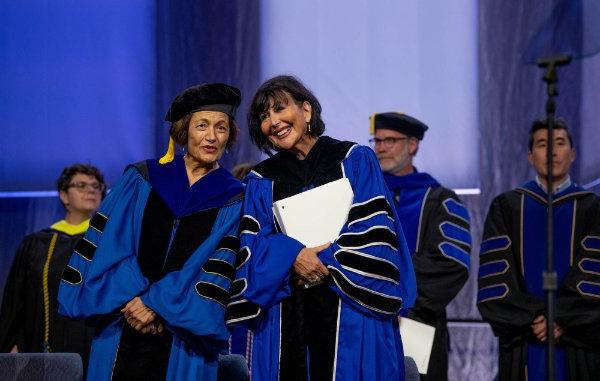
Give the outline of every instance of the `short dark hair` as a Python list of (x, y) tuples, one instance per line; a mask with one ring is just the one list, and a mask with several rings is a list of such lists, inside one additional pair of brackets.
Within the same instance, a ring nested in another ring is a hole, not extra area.
[[(192, 118), (193, 113), (189, 113), (182, 118), (171, 124), (169, 131), (170, 135), (177, 144), (184, 147), (187, 143), (189, 126)], [(238, 128), (235, 122), (234, 118), (228, 115), (229, 120), (229, 134), (228, 139), (226, 144), (226, 148), (230, 148), (235, 142), (237, 138), (238, 132)]]
[(95, 177), (100, 184), (104, 185), (104, 189), (102, 193), (102, 200), (106, 194), (106, 186), (103, 174), (101, 173), (99, 169), (94, 166), (87, 164), (76, 163), (68, 167), (64, 168), (62, 172), (57, 180), (57, 191), (67, 191), (72, 180), (74, 176), (78, 174), (82, 174), (91, 176)]
[(249, 162), (244, 162), (233, 167), (231, 170), (232, 175), (236, 178), (240, 180), (244, 179), (249, 172), (251, 172), (255, 165)]
[(299, 80), (295, 77), (290, 75), (281, 75), (272, 78), (263, 83), (258, 89), (252, 100), (248, 114), (248, 119), (249, 135), (256, 146), (262, 151), (268, 154), (277, 149), (262, 132), (261, 127), (261, 114), (268, 109), (272, 101), (280, 101), (286, 104), (288, 94), (296, 104), (300, 105), (306, 101), (311, 105), (312, 111), (309, 135), (316, 137), (321, 136), (325, 130), (325, 125), (321, 117), (322, 108), (319, 102), (313, 93)]
[[(534, 134), (539, 130), (544, 129), (548, 129), (547, 119), (541, 119), (533, 122), (531, 127), (529, 133), (528, 147), (530, 152), (531, 152), (533, 148), (534, 138)], [(553, 129), (560, 130), (565, 130), (571, 147), (572, 148), (574, 147), (573, 142), (572, 136), (565, 120), (561, 118), (555, 118), (554, 125)]]

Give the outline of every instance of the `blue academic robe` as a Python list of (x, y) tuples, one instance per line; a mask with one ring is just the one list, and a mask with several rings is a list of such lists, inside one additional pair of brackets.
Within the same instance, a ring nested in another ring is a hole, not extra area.
[[(415, 280), (411, 261), (397, 216), (391, 205), (392, 198), (384, 183), (375, 155), (369, 148), (346, 142), (341, 142), (321, 136), (304, 161), (299, 161), (286, 152), (281, 152), (259, 165), (248, 175), (243, 216), (240, 228), (240, 256), (236, 265), (237, 271), (227, 315), (228, 325), (244, 324), (253, 331), (251, 365), (253, 380), (304, 379), (375, 380), (402, 380), (404, 376), (403, 352), (396, 318), (401, 307), (411, 307), (415, 298)], [(272, 213), (272, 202), (342, 177), (348, 178), (354, 193), (354, 201), (347, 220), (338, 237), (329, 248), (319, 253), (319, 258), (330, 272), (324, 284), (305, 290), (295, 285), (292, 268), (297, 256), (304, 246), (296, 240), (281, 233)]]
[[(119, 355), (119, 346), (126, 323), (120, 311), (123, 306), (136, 296), (140, 296), (145, 305), (158, 314), (172, 338), (166, 373), (166, 379), (189, 380), (193, 379), (216, 380), (218, 354), (226, 350), (229, 333), (224, 323), (224, 314), (234, 273), (233, 266), (239, 246), (237, 235), (242, 203), (242, 185), (223, 169), (214, 170), (189, 187), (182, 156), (176, 156), (174, 162), (160, 166), (156, 160), (150, 160), (128, 167), (119, 183), (110, 192), (91, 221), (90, 228), (81, 242), (76, 248), (63, 274), (59, 292), (60, 313), (75, 319), (86, 319), (96, 325), (88, 375), (88, 380), (107, 380), (112, 378), (115, 364)], [(205, 234), (198, 231), (197, 226), (204, 226)], [(204, 218), (210, 223), (207, 227), (203, 225)]]
[[(536, 316), (545, 314), (545, 294), (542, 288), (542, 274), (546, 266), (547, 230), (547, 204), (545, 191), (533, 180), (518, 188), (500, 195), (492, 202), (486, 221), (480, 252), (478, 307), (484, 319), (490, 323), (500, 343), (499, 371), (501, 380), (546, 379), (544, 345), (533, 336), (530, 325)], [(600, 203), (599, 197), (573, 184), (553, 196), (554, 226), (554, 262), (558, 283), (556, 321), (565, 331), (556, 345), (556, 380), (598, 380), (600, 376)]]

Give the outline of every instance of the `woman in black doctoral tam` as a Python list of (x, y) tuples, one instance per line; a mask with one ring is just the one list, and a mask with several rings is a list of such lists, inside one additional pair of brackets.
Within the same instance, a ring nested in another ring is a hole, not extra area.
[[(161, 160), (151, 159), (128, 167), (123, 177), (100, 206), (97, 222), (77, 248), (63, 276), (59, 297), (62, 312), (75, 318), (96, 318), (98, 328), (93, 345), (88, 379), (95, 380), (216, 380), (218, 355), (226, 350), (229, 333), (224, 323), (225, 306), (228, 300), (238, 246), (237, 233), (241, 210), (242, 184), (217, 163), (225, 149), (233, 144), (237, 131), (234, 121), (234, 113), (240, 101), (239, 89), (223, 84), (205, 84), (188, 88), (174, 100), (165, 119), (171, 123), (169, 152)], [(174, 142), (186, 147), (185, 155), (174, 155)]]

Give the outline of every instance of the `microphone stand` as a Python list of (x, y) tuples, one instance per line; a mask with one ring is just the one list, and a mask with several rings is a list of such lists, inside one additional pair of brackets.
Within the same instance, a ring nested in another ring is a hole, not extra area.
[(551, 381), (555, 381), (555, 365), (554, 367), (555, 353), (554, 322), (555, 318), (555, 296), (557, 288), (557, 275), (554, 268), (553, 225), (553, 182), (554, 178), (553, 173), (553, 132), (555, 121), (556, 102), (555, 98), (558, 94), (556, 83), (558, 82), (557, 67), (570, 64), (571, 56), (557, 56), (544, 59), (538, 60), (538, 67), (547, 69), (543, 79), (547, 86), (547, 94), (548, 98), (546, 102), (547, 126), (548, 133), (547, 144), (547, 205), (547, 262), (546, 271), (543, 272), (543, 288), (546, 293), (546, 323), (547, 335), (546, 358), (547, 380)]

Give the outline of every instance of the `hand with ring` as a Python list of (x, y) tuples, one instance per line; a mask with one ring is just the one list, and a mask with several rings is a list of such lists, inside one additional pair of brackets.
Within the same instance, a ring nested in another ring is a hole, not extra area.
[(310, 248), (305, 247), (299, 253), (293, 266), (294, 273), (300, 278), (300, 283), (314, 283), (319, 281), (330, 273), (328, 270), (323, 264), (318, 257), (318, 253), (330, 246), (330, 242), (316, 247)]
[(155, 334), (163, 332), (162, 324), (158, 323), (156, 313), (149, 308), (145, 306), (140, 297), (136, 297), (127, 303), (125, 307), (121, 310), (127, 323), (138, 332)]

